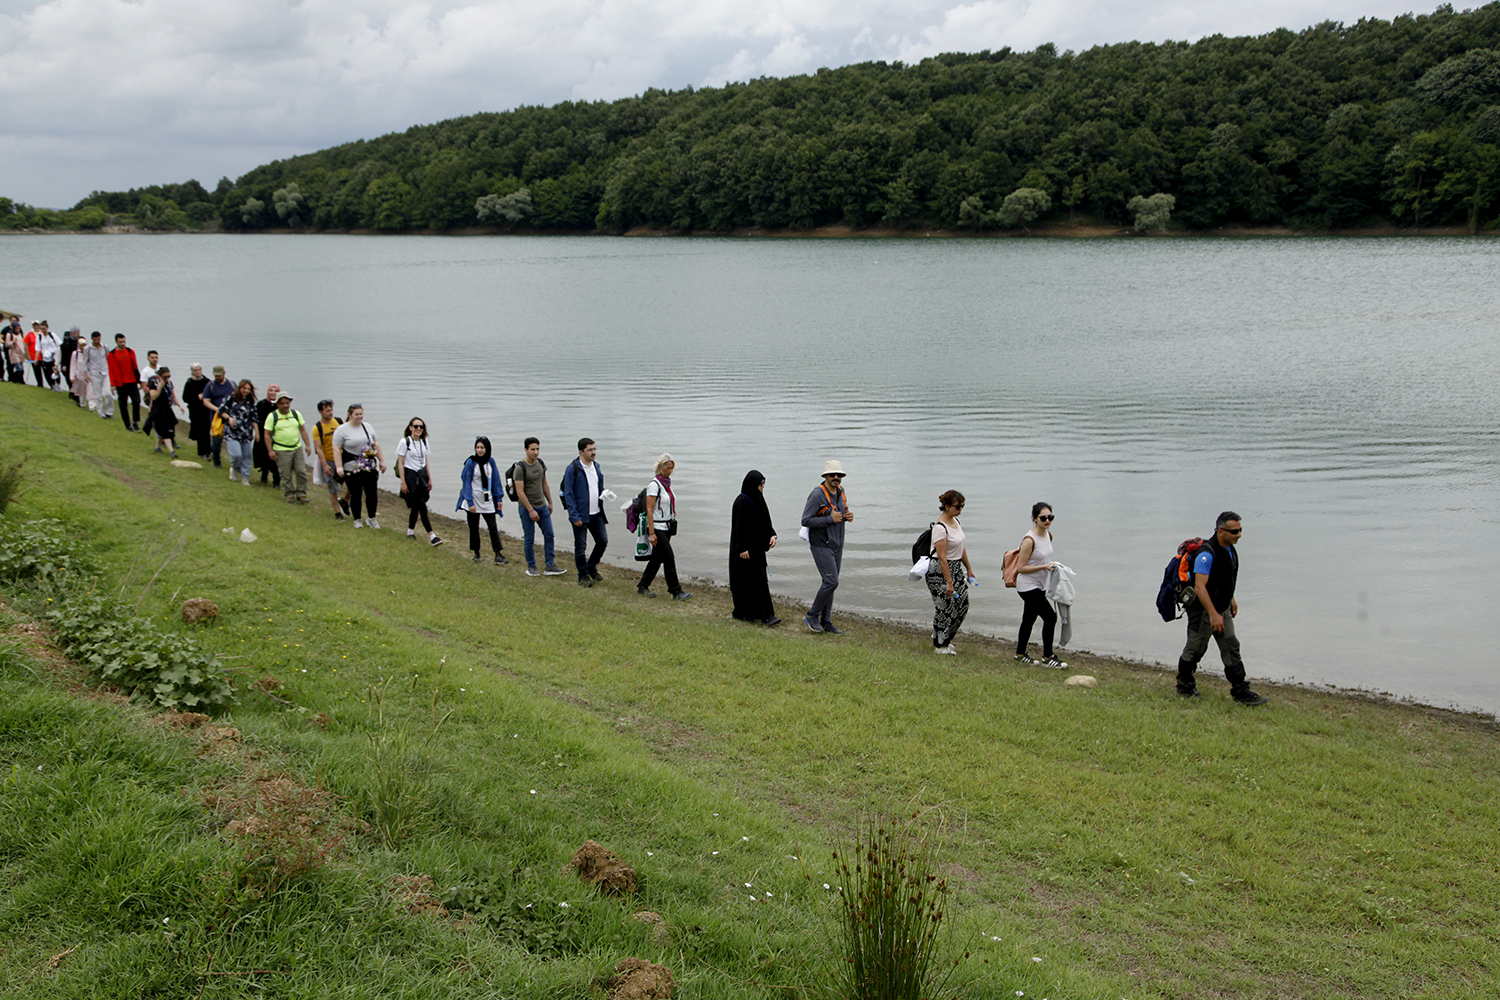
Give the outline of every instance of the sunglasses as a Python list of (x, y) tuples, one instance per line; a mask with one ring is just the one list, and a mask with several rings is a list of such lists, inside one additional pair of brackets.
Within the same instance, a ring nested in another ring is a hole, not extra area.
[(1055, 519), (1055, 515), (1052, 515), (1042, 515), (1038, 517), (1038, 520), (1042, 522), (1053, 522)]

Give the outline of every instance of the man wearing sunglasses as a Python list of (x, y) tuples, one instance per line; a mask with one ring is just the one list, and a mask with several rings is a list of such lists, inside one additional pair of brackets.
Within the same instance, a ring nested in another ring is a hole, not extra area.
[(810, 493), (804, 508), (801, 523), (807, 530), (810, 549), (821, 578), (821, 585), (803, 622), (813, 632), (843, 634), (832, 624), (830, 616), (833, 595), (838, 585), (845, 534), (845, 524), (854, 518), (841, 485), (845, 475), (840, 462), (832, 459), (825, 464), (822, 483)]
[(1217, 517), (1214, 534), (1196, 556), (1193, 568), (1194, 591), (1198, 599), (1187, 607), (1187, 642), (1178, 663), (1177, 692), (1182, 697), (1197, 697), (1195, 674), (1199, 662), (1207, 650), (1210, 637), (1216, 640), (1233, 699), (1246, 707), (1263, 705), (1268, 700), (1249, 688), (1233, 624), (1239, 610), (1234, 595), (1238, 569), (1237, 545), (1243, 530), (1240, 515), (1226, 510)]

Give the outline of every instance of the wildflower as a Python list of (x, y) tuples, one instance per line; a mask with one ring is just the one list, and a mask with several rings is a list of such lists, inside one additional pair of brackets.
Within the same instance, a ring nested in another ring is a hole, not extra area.
[(559, 908), (570, 908), (570, 904), (565, 901), (558, 903)]
[(1042, 962), (1042, 959), (1039, 957), (1034, 957), (1036, 956), (1032, 957), (1032, 961), (1038, 963)]
[(535, 789), (531, 789), (529, 794), (533, 795), (537, 795), (537, 791)]
[(746, 882), (745, 885), (746, 888), (753, 888), (752, 883)]
[(750, 837), (746, 836), (742, 836), (742, 842), (748, 842)]
[(831, 890), (831, 885), (828, 883), (824, 883), (822, 887), (826, 890)]
[(645, 853), (649, 856), (654, 856), (654, 852), (648, 851)]
[(712, 854), (716, 856), (720, 853), (717, 851), (713, 851)]

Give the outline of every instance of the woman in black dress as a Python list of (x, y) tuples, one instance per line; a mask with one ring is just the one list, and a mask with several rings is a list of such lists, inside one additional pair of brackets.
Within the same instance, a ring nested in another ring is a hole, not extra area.
[(208, 457), (211, 451), (210, 430), (213, 413), (203, 402), (203, 391), (209, 381), (203, 372), (201, 364), (192, 364), (190, 376), (183, 384), (181, 399), (187, 410), (189, 422), (188, 437), (196, 443), (197, 454), (201, 457)]
[(175, 430), (178, 420), (175, 408), (180, 406), (176, 397), (169, 366), (161, 366), (148, 385), (149, 403), (153, 432), (159, 442), (153, 451), (160, 453), (167, 449), (173, 459), (178, 457), (175, 439)]
[(261, 470), (260, 480), (262, 484), (266, 483), (268, 476), (272, 479), (273, 487), (280, 487), (280, 474), (276, 459), (266, 448), (262, 431), (268, 416), (275, 407), (275, 400), (280, 394), (279, 384), (268, 384), (266, 396), (256, 402), (257, 422), (252, 451), (255, 467)]
[(745, 475), (740, 493), (733, 503), (729, 563), (729, 579), (733, 602), (733, 615), (736, 619), (759, 622), (769, 626), (779, 624), (781, 620), (775, 614), (769, 588), (767, 569), (767, 552), (776, 545), (777, 538), (763, 494), (765, 478), (759, 471), (752, 470)]

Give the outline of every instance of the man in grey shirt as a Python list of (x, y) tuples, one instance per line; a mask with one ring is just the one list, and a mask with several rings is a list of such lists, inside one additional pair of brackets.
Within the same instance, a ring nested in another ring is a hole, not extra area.
[(821, 585), (804, 620), (808, 628), (815, 632), (842, 634), (832, 623), (830, 616), (833, 594), (837, 588), (845, 537), (845, 523), (854, 518), (841, 485), (845, 475), (840, 462), (832, 459), (825, 464), (822, 484), (810, 493), (804, 508), (801, 523), (809, 532), (809, 542), (813, 558), (821, 576)]
[(521, 509), (520, 519), (523, 530), (523, 547), (527, 564), (526, 575), (531, 576), (543, 575), (537, 570), (534, 546), (535, 531), (539, 526), (544, 536), (544, 575), (560, 575), (565, 572), (555, 565), (554, 546), (554, 531), (551, 519), (553, 503), (546, 472), (547, 466), (539, 457), (540, 443), (537, 437), (529, 437), (524, 440), (525, 458), (517, 465), (514, 486), (517, 502)]

